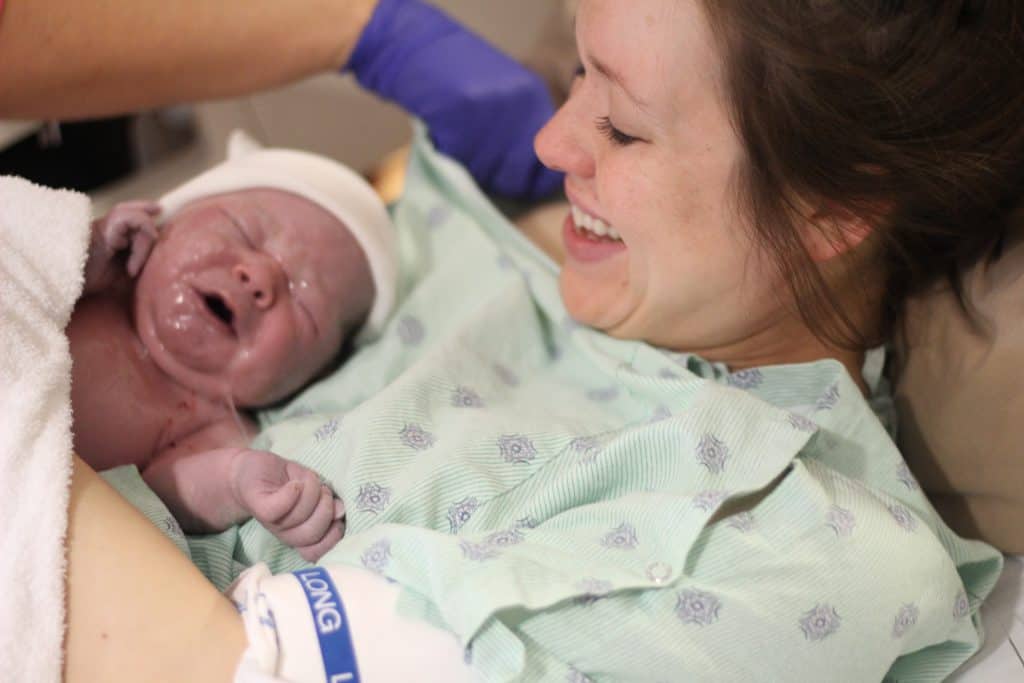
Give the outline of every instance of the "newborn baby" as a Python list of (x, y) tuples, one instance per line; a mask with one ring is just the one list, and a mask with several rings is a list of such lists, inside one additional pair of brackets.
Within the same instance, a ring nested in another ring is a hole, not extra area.
[(361, 337), (373, 336), (388, 314), (394, 299), (395, 253), (393, 230), (384, 207), (369, 186), (351, 170), (320, 156), (289, 150), (261, 150), (236, 133), (228, 160), (165, 196), (159, 203), (141, 201), (122, 204), (94, 223), (83, 297), (77, 303), (67, 330), (73, 361), (72, 394), (75, 451), (97, 471), (133, 463), (187, 532), (217, 532), (252, 516), (311, 562), (342, 538), (344, 508), (315, 472), (271, 453), (246, 448), (255, 433), (254, 423), (235, 409), (263, 407), (289, 396), (337, 359), (345, 341), (358, 330)]

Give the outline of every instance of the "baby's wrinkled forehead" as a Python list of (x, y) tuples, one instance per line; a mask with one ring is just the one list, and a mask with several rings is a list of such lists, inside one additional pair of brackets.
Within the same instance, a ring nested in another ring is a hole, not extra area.
[(204, 207), (213, 207), (250, 210), (265, 213), (280, 211), (287, 213), (295, 212), (300, 207), (312, 207), (336, 220), (338, 220), (328, 209), (309, 198), (289, 191), (265, 186), (255, 185), (251, 187), (241, 188), (226, 192), (193, 199), (176, 212), (181, 213), (192, 209)]
[(297, 239), (313, 243), (346, 239), (345, 233), (349, 232), (347, 225), (336, 215), (310, 198), (275, 188), (252, 187), (196, 199), (186, 204), (174, 215), (165, 217), (166, 221), (174, 223), (193, 217), (204, 222), (206, 217), (220, 218), (236, 224), (237, 228), (248, 238), (263, 241), (276, 238)]

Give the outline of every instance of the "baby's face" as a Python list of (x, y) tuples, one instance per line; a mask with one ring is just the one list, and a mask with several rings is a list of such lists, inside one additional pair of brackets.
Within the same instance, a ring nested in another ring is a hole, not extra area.
[(258, 406), (274, 402), (304, 385), (337, 353), (346, 335), (365, 318), (373, 301), (374, 287), (367, 259), (348, 229), (324, 209), (298, 196), (272, 189), (253, 189), (215, 196), (190, 204), (165, 224), (136, 284), (134, 307), (136, 331), (157, 364), (175, 380), (207, 396), (229, 398), (241, 406)]

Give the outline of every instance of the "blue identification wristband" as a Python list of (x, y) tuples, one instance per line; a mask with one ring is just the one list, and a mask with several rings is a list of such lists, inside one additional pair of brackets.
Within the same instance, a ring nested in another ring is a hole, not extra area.
[(327, 683), (359, 683), (361, 682), (343, 602), (328, 572), (321, 566), (293, 572), (307, 597), (320, 647)]

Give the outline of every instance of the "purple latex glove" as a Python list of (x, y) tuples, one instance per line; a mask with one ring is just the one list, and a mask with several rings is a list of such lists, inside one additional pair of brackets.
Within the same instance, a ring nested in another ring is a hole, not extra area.
[(533, 138), (554, 113), (553, 101), (541, 78), (432, 6), (418, 0), (381, 0), (359, 41), (346, 68), (352, 70), (363, 87), (397, 103), (426, 123), (437, 149), (463, 163), (484, 191), (516, 199), (540, 199), (560, 189), (563, 175), (543, 167), (533, 149)]

